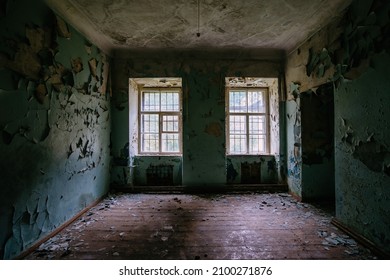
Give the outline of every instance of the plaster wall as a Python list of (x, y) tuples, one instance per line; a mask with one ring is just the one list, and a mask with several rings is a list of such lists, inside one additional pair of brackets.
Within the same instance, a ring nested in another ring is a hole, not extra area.
[(302, 196), (302, 162), (301, 139), (301, 119), (300, 102), (300, 98), (298, 97), (293, 100), (286, 101), (286, 137), (287, 159), (287, 181), (289, 188), (290, 192), (295, 196), (301, 198)]
[(0, 199), (0, 254), (2, 258), (9, 259), (17, 255), (108, 192), (110, 156), (109, 144), (110, 126), (110, 99), (107, 93), (107, 80), (109, 61), (107, 57), (48, 9), (41, 1), (15, 0), (17, 1), (4, 1), (0, 30), (0, 54), (1, 58), (0, 79), (0, 128), (2, 136), (0, 140), (0, 168), (1, 176)]
[[(174, 159), (175, 178), (180, 178), (183, 186), (224, 186), (227, 181), (227, 169), (225, 143), (225, 77), (280, 77), (282, 63), (280, 57), (266, 59), (255, 57), (240, 57), (240, 54), (227, 55), (226, 53), (206, 53), (187, 51), (183, 52), (161, 54), (151, 53), (129, 53), (124, 58), (115, 58), (114, 73), (114, 93), (128, 91), (128, 78), (153, 77), (182, 77), (183, 105), (183, 156), (181, 161)], [(136, 182), (143, 184), (145, 180), (142, 176), (145, 165), (139, 166), (142, 162), (152, 163), (154, 161), (144, 157), (133, 156), (135, 159), (134, 172), (137, 176)], [(115, 129), (125, 134), (129, 134), (129, 128), (125, 123), (114, 122)], [(276, 98), (272, 99), (272, 107), (279, 103), (277, 91)], [(123, 143), (117, 144), (114, 140), (113, 147), (120, 147)], [(272, 121), (278, 124), (278, 114)], [(137, 153), (133, 150), (130, 154), (130, 158)], [(130, 102), (130, 115), (134, 104)], [(157, 158), (157, 163), (165, 160), (162, 158)], [(134, 121), (130, 120), (130, 130)], [(279, 133), (276, 140), (279, 146)], [(278, 133), (275, 128), (272, 133)], [(276, 150), (275, 144), (272, 148)], [(268, 181), (272, 180), (267, 176)], [(132, 130), (129, 135), (133, 135)], [(277, 169), (277, 174), (281, 173)], [(278, 176), (274, 182), (278, 180)]]
[[(372, 0), (368, 1), (354, 0), (344, 16), (323, 29), (288, 56), (286, 70), (286, 80), (289, 102), (287, 102), (287, 133), (288, 155), (292, 154), (293, 133), (295, 122), (289, 120), (289, 113), (297, 111), (300, 106), (296, 104), (302, 92), (316, 92), (317, 88), (325, 83), (332, 82), (334, 87), (334, 138), (336, 217), (343, 224), (369, 239), (380, 248), (388, 253), (390, 249), (389, 198), (389, 129), (388, 124), (390, 103), (388, 91), (389, 86), (390, 33), (389, 2)], [(303, 168), (304, 176), (300, 185), (301, 195), (305, 194), (305, 183), (309, 182), (318, 168)], [(294, 177), (289, 172), (288, 179), (290, 190), (295, 193)], [(296, 168), (300, 170), (302, 163)]]
[(388, 253), (390, 253), (390, 143), (390, 128), (388, 124), (390, 117), (390, 100), (389, 89), (390, 57), (389, 53), (382, 53), (372, 56), (369, 69), (356, 80), (344, 82), (337, 90), (335, 104), (335, 141), (336, 146), (335, 153), (337, 166), (336, 171), (336, 217), (345, 224), (368, 238)]

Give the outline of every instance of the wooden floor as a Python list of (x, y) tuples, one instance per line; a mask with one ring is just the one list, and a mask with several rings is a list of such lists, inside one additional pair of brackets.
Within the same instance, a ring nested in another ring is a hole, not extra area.
[(24, 258), (29, 259), (203, 259), (219, 260), (224, 259), (376, 259), (373, 255), (331, 224), (331, 215), (308, 204), (298, 202), (285, 193), (253, 194), (215, 194), (203, 195), (181, 194), (122, 194), (112, 195), (86, 213), (78, 220)]

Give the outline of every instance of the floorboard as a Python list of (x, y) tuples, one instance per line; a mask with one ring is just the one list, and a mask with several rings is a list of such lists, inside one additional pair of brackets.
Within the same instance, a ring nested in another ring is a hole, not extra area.
[(217, 260), (234, 259), (376, 259), (375, 255), (331, 224), (332, 216), (310, 204), (298, 202), (285, 193), (213, 194), (206, 195), (194, 194), (121, 194), (111, 195), (86, 213), (79, 219), (25, 257), (25, 259), (135, 259), (141, 260), (160, 259), (212, 259)]

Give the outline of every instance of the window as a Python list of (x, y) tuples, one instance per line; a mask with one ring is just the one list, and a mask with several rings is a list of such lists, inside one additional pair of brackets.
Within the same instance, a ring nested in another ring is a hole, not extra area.
[(269, 125), (268, 114), (268, 88), (231, 88), (227, 90), (228, 107), (227, 112), (227, 154), (246, 154), (250, 155), (255, 154), (269, 154), (269, 134), (268, 129)]
[(181, 153), (181, 93), (180, 89), (164, 88), (157, 89), (149, 88), (151, 89), (145, 88), (140, 92), (140, 106), (139, 110), (140, 114), (139, 121), (140, 136), (139, 147), (140, 153), (149, 154), (177, 154)]

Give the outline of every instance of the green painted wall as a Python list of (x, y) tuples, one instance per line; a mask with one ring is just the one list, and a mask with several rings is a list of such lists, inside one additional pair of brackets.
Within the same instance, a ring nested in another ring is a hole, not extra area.
[(333, 91), (334, 89), (332, 84), (327, 84), (315, 90), (315, 92), (311, 91), (301, 94), (301, 122), (302, 144), (302, 198), (307, 201), (312, 200), (323, 200), (334, 201), (335, 193), (335, 181), (334, 174), (335, 170), (334, 159), (334, 112)]
[[(133, 162), (130, 162), (129, 151), (130, 148), (129, 143), (129, 135), (128, 131), (129, 123), (129, 95), (128, 91), (119, 91), (114, 93), (111, 99), (111, 118), (113, 123), (111, 133), (111, 151), (112, 161), (110, 173), (110, 181), (111, 185), (119, 186), (130, 185), (133, 181), (133, 175), (130, 166)], [(122, 130), (125, 129), (126, 133)]]
[(369, 67), (359, 78), (352, 81), (345, 81), (338, 87), (335, 97), (335, 134), (336, 178), (336, 217), (345, 224), (368, 238), (390, 254), (390, 128), (389, 124), (390, 114), (390, 81), (389, 77), (390, 71), (390, 54), (385, 52), (372, 56)]
[[(390, 156), (389, 147), (390, 132), (388, 122), (390, 115), (389, 79), (390, 75), (390, 2), (375, 0), (354, 0), (344, 16), (321, 30), (288, 56), (286, 67), (286, 83), (291, 86), (288, 91), (289, 100), (287, 106), (287, 143), (289, 147), (289, 158), (295, 140), (293, 131), (296, 122), (288, 118), (302, 107), (296, 105), (295, 91), (314, 91), (325, 83), (332, 82), (334, 87), (334, 151), (335, 165), (334, 169), (335, 187), (336, 218), (343, 224), (372, 241), (381, 249), (389, 253), (390, 219)], [(308, 169), (303, 166), (303, 172), (307, 173), (308, 177), (295, 184), (293, 173), (289, 172), (288, 179), (290, 190), (296, 193), (301, 192), (301, 197), (305, 195), (305, 182), (312, 182), (317, 169)], [(297, 170), (301, 170), (303, 164), (297, 164)], [(330, 172), (324, 166), (323, 173)], [(288, 171), (294, 162), (293, 157)], [(301, 146), (305, 148), (304, 141)]]
[[(228, 54), (219, 52), (204, 53), (200, 52), (184, 51), (170, 52), (163, 53), (125, 53), (123, 58), (116, 57), (114, 64), (113, 77), (114, 97), (116, 92), (129, 92), (129, 78), (150, 77), (177, 77), (182, 78), (183, 101), (183, 156), (181, 161), (175, 160), (175, 183), (190, 187), (205, 186), (209, 188), (225, 186), (227, 182), (227, 159), (225, 153), (225, 77), (243, 76), (252, 77), (280, 77), (282, 64), (281, 57), (265, 59), (251, 56), (247, 57), (239, 53)], [(145, 170), (151, 164), (157, 164), (172, 159), (140, 157), (136, 155), (137, 146), (133, 140), (136, 135), (129, 128), (125, 121), (113, 121), (113, 131), (120, 131), (123, 135), (122, 139), (128, 136), (130, 140), (130, 168), (133, 179), (131, 183), (142, 184), (146, 183)], [(134, 113), (136, 100), (129, 101), (130, 126), (136, 130), (131, 117)], [(276, 176), (268, 174), (264, 179), (268, 182), (278, 182), (279, 165), (277, 166)], [(113, 139), (112, 148), (117, 151), (125, 144), (122, 140)], [(259, 161), (267, 162), (269, 157), (259, 157)], [(118, 109), (113, 106), (113, 115), (115, 116)]]
[(302, 163), (301, 140), (301, 119), (300, 102), (300, 98), (296, 97), (294, 100), (290, 100), (286, 102), (286, 138), (287, 158), (287, 181), (289, 188), (290, 192), (295, 196), (302, 198)]
[[(110, 145), (110, 100), (106, 93), (108, 61), (107, 57), (69, 26), (67, 30), (57, 28), (57, 18), (41, 1), (15, 0), (2, 2), (2, 15), (0, 19), (0, 134), (0, 168), (1, 176), (0, 199), (0, 257), (7, 259), (14, 257), (62, 224), (106, 193), (109, 185)], [(88, 67), (96, 63), (96, 67)]]
[(227, 156), (226, 160), (227, 164), (226, 169), (227, 183), (232, 184), (245, 184), (245, 181), (249, 178), (243, 178), (242, 174), (246, 172), (241, 169), (248, 165), (258, 164), (259, 168), (260, 180), (253, 182), (256, 183), (269, 184), (273, 184), (278, 183), (278, 172), (280, 168), (279, 163), (275, 157), (276, 156), (264, 156), (258, 157), (260, 156)]
[[(182, 185), (182, 157), (170, 156), (157, 157), (147, 156), (138, 156), (134, 158), (134, 185), (142, 186), (149, 185), (167, 185), (172, 186)], [(161, 182), (154, 183), (153, 178), (148, 178), (148, 172), (152, 173), (154, 167), (158, 168), (161, 167), (169, 167), (170, 171), (173, 173), (169, 175), (169, 179)]]
[(211, 71), (207, 68), (197, 68), (193, 67), (185, 76), (183, 85), (186, 96), (184, 100), (183, 136), (183, 185), (188, 186), (207, 185), (222, 185), (226, 183), (225, 158), (225, 110), (224, 83), (221, 79), (224, 69), (219, 69), (219, 71)]

